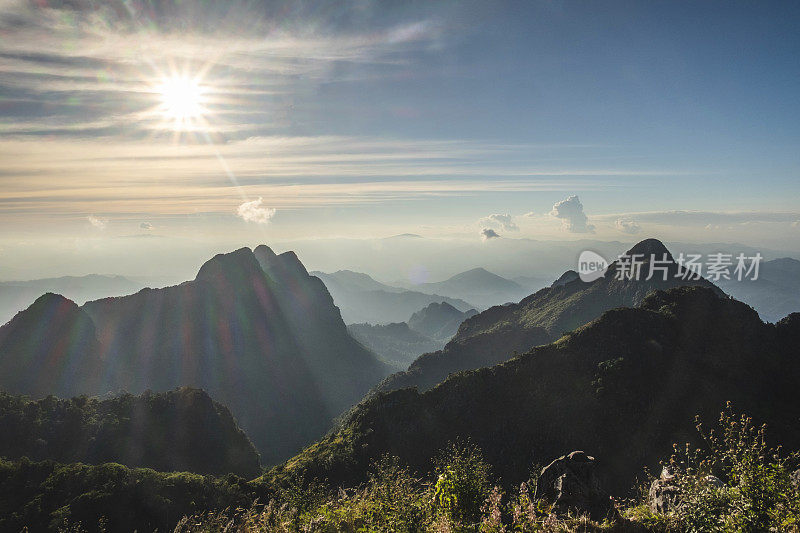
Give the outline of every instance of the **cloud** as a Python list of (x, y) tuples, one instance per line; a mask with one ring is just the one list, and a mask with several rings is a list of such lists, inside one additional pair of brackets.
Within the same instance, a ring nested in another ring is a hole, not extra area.
[(496, 231), (490, 228), (483, 228), (480, 233), (483, 240), (487, 241), (494, 238), (499, 238), (500, 236)]
[(481, 225), (499, 228), (508, 231), (519, 231), (519, 228), (510, 214), (492, 214), (479, 220)]
[(151, 223), (147, 222), (143, 222), (139, 224), (140, 229), (146, 230), (150, 230), (154, 227), (153, 226)]
[(641, 232), (641, 226), (635, 221), (631, 218), (627, 217), (619, 217), (615, 222), (615, 226), (619, 231), (630, 234), (636, 234)]
[(625, 218), (634, 219), (638, 222), (644, 222), (661, 225), (684, 226), (710, 226), (763, 223), (791, 223), (798, 220), (799, 214), (795, 212), (765, 211), (703, 211), (673, 210), (671, 211), (636, 212), (612, 215), (601, 215), (595, 218), (602, 219), (610, 219)]
[(588, 223), (588, 218), (583, 211), (583, 207), (577, 195), (572, 195), (566, 199), (558, 202), (554, 205), (550, 213), (551, 216), (562, 220), (563, 228), (567, 231), (575, 233), (594, 233), (594, 226)]
[(247, 221), (265, 224), (269, 223), (276, 213), (276, 209), (262, 206), (263, 198), (259, 197), (258, 199), (242, 203), (237, 209), (237, 215), (244, 220)]
[(108, 222), (108, 220), (97, 217), (93, 215), (90, 215), (86, 217), (90, 224), (96, 228), (101, 229), (105, 229)]

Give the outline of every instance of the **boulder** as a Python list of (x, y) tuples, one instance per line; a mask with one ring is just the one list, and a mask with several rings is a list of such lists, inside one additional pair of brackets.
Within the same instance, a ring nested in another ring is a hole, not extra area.
[(654, 512), (663, 513), (668, 512), (674, 508), (677, 502), (680, 492), (678, 487), (674, 482), (675, 476), (668, 467), (664, 467), (659, 478), (654, 480), (650, 487), (648, 496), (650, 507)]
[(565, 514), (569, 512), (581, 514), (587, 514), (594, 520), (600, 521), (606, 518), (617, 518), (617, 512), (610, 495), (601, 489), (595, 471), (595, 459), (582, 451), (575, 451), (553, 461), (542, 470), (538, 479), (535, 497), (553, 503), (556, 514)]

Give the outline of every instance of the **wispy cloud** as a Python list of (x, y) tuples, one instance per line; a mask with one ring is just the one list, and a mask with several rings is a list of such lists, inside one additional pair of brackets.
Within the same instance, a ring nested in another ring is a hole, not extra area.
[(107, 226), (108, 220), (92, 215), (86, 217), (89, 223), (94, 227), (99, 229), (103, 229)]
[[(151, 219), (161, 214), (230, 213), (245, 199), (269, 198), (270, 208), (311, 208), (321, 206), (352, 205), (438, 196), (472, 195), (507, 192), (562, 191), (566, 188), (589, 190), (617, 186), (613, 180), (625, 178), (626, 170), (619, 171), (620, 176), (608, 175), (613, 171), (551, 166), (543, 169), (520, 160), (523, 154), (550, 151), (549, 146), (525, 145), (511, 147), (473, 141), (420, 139), (384, 139), (338, 136), (261, 136), (209, 146), (203, 143), (178, 144), (106, 139), (51, 139), (45, 144), (32, 139), (0, 141), (0, 157), (4, 162), (0, 195), (0, 217), (37, 216), (81, 216), (98, 211), (111, 218), (119, 216)], [(510, 230), (515, 221), (510, 215), (496, 214), (491, 219), (496, 228)]]
[(702, 211), (680, 210), (637, 212), (619, 214), (597, 215), (598, 220), (616, 219), (623, 218), (660, 225), (681, 226), (697, 226), (735, 224), (770, 223), (790, 223), (796, 221), (800, 218), (800, 212), (768, 211)]
[[(271, 9), (267, 2), (240, 2), (157, 4), (72, 2), (45, 8), (33, 2), (6, 0), (0, 6), (0, 28), (5, 36), (0, 43), (0, 86), (6, 100), (16, 100), (25, 114), (0, 127), (0, 132), (34, 135), (41, 133), (72, 136), (108, 134), (105, 129), (95, 130), (89, 125), (99, 123), (116, 135), (147, 135), (159, 120), (147, 113), (158, 101), (153, 89), (160, 79), (172, 72), (199, 77), (208, 88), (209, 130), (237, 138), (257, 131), (270, 133), (290, 124), (292, 96), (323, 83), (369, 76), (374, 69), (382, 76), (391, 75), (392, 68), (405, 69), (408, 65), (407, 53), (441, 44), (446, 28), (431, 14), (416, 20), (386, 18), (370, 26), (349, 26), (335, 23), (337, 17), (321, 18), (322, 9), (312, 3), (298, 2), (282, 17), (280, 26), (269, 15)], [(255, 112), (267, 117), (256, 126), (249, 122)], [(356, 8), (342, 1), (340, 11)]]

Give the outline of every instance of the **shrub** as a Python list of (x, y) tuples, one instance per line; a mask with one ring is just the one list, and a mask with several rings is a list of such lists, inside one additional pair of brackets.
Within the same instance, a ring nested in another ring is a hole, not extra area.
[(706, 432), (698, 417), (696, 426), (704, 445), (695, 449), (687, 444), (682, 450), (676, 445), (668, 466), (674, 474), (674, 483), (678, 488), (678, 503), (670, 514), (683, 531), (733, 531), (745, 533), (771, 531), (797, 531), (800, 520), (800, 496), (791, 481), (791, 473), (798, 463), (798, 453), (782, 456), (780, 448), (769, 448), (766, 442), (766, 426), (756, 427), (750, 417), (735, 415), (729, 403), (720, 416), (717, 428)]
[(490, 466), (484, 460), (480, 449), (468, 442), (451, 444), (447, 450), (437, 458), (437, 469), (438, 477), (434, 489), (434, 501), (438, 512), (453, 522), (465, 524), (471, 524), (479, 521), (482, 508), (489, 495), (491, 487), (490, 480)]

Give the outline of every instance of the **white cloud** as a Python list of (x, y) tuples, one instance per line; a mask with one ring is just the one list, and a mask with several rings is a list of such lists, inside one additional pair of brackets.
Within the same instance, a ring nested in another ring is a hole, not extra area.
[(491, 215), (484, 217), (479, 220), (480, 225), (493, 227), (509, 231), (519, 231), (519, 228), (510, 214), (491, 214)]
[(140, 229), (146, 230), (150, 230), (154, 227), (153, 226), (151, 223), (147, 222), (143, 222), (139, 224)]
[(636, 234), (641, 232), (641, 227), (636, 221), (631, 218), (627, 217), (620, 217), (615, 221), (615, 225), (616, 229), (622, 232), (630, 234)]
[(494, 238), (499, 238), (500, 236), (496, 231), (490, 228), (483, 228), (480, 233), (483, 240), (487, 241)]
[(263, 198), (259, 197), (258, 199), (242, 203), (237, 209), (237, 215), (244, 220), (247, 221), (265, 224), (269, 223), (276, 213), (276, 209), (262, 206)]
[(108, 220), (92, 215), (88, 215), (87, 219), (92, 226), (99, 229), (104, 229), (108, 222)]
[(577, 195), (572, 195), (566, 199), (558, 202), (554, 205), (550, 213), (551, 216), (562, 220), (563, 229), (570, 232), (577, 233), (594, 233), (594, 226), (588, 223), (588, 219), (583, 210), (583, 206)]

